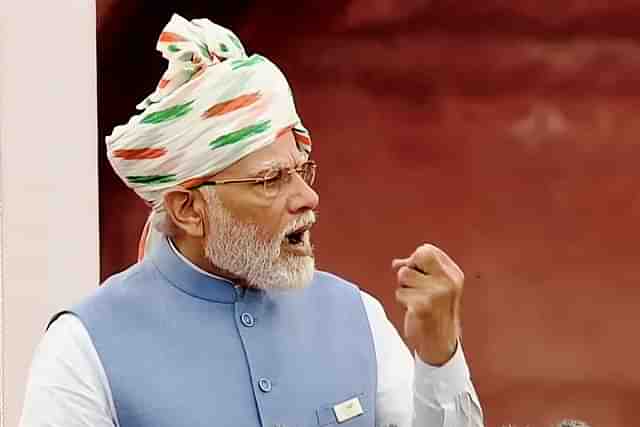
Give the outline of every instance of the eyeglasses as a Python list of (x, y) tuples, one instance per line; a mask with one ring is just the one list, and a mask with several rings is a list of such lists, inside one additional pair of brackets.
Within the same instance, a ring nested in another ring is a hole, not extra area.
[(206, 181), (189, 188), (194, 189), (204, 186), (214, 186), (226, 184), (243, 183), (248, 183), (261, 186), (265, 197), (268, 198), (275, 198), (280, 193), (281, 189), (290, 183), (295, 172), (302, 178), (305, 183), (311, 187), (315, 182), (317, 166), (314, 161), (309, 160), (296, 167), (290, 168), (276, 168), (268, 170), (261, 177), (214, 180)]

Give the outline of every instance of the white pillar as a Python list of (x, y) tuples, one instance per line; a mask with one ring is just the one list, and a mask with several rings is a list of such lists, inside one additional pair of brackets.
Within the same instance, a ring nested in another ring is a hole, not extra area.
[(0, 182), (1, 248), (0, 289), (0, 349), (2, 364), (0, 372), (0, 423), (5, 427), (17, 426), (22, 408), (26, 378), (35, 347), (41, 338), (48, 319), (55, 311), (69, 306), (96, 287), (99, 279), (98, 234), (96, 55), (95, 3), (91, 0), (3, 0), (0, 10)]

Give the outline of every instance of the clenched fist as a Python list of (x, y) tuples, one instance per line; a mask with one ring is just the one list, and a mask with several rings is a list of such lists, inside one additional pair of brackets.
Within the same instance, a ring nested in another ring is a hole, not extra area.
[(464, 275), (460, 268), (440, 249), (430, 244), (424, 244), (416, 249), (409, 258), (393, 260), (392, 267), (397, 273), (399, 287), (396, 291), (396, 298), (406, 309), (404, 331), (409, 343), (423, 361), (432, 365), (441, 365), (447, 362), (455, 352), (460, 331), (459, 320), (460, 303), (463, 289)]

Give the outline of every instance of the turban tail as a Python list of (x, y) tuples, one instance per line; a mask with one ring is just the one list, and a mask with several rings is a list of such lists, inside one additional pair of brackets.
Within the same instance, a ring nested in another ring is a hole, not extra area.
[[(174, 14), (160, 35), (157, 48), (170, 63), (153, 93), (136, 107), (144, 112), (132, 117), (127, 124), (115, 127), (111, 135), (106, 138), (108, 158), (119, 177), (153, 208), (152, 214), (163, 210), (163, 193), (176, 185), (192, 185), (203, 181), (253, 152), (274, 142), (281, 133), (292, 130), (300, 148), (310, 153), (311, 145), (309, 135), (297, 114), (289, 85), (284, 75), (272, 62), (260, 55), (247, 56), (240, 40), (229, 30), (206, 19), (187, 20)], [(151, 216), (145, 227), (148, 233), (140, 247), (141, 255), (152, 238)]]

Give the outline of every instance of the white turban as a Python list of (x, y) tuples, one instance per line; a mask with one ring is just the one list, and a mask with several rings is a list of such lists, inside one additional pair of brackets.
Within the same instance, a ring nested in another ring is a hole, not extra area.
[[(166, 190), (179, 185), (192, 185), (202, 182), (249, 154), (274, 142), (280, 134), (292, 129), (300, 149), (310, 152), (311, 142), (308, 134), (296, 112), (291, 90), (285, 76), (272, 62), (260, 55), (247, 56), (239, 39), (229, 30), (206, 19), (186, 20), (175, 13), (160, 35), (157, 48), (170, 63), (154, 92), (136, 107), (144, 112), (132, 117), (127, 124), (115, 127), (111, 135), (106, 138), (108, 157), (114, 169), (121, 179), (153, 208), (152, 213), (163, 211), (163, 195)], [(150, 218), (145, 228), (149, 231)]]

